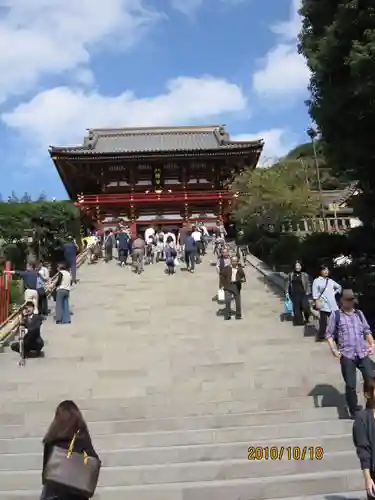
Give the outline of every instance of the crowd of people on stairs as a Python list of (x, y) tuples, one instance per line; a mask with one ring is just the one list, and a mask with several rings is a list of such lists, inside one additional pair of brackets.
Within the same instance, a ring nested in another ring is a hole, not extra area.
[(20, 354), (23, 359), (43, 356), (44, 341), (41, 335), (42, 322), (49, 316), (50, 312), (48, 297), (51, 293), (55, 302), (54, 320), (56, 324), (67, 324), (71, 323), (70, 302), (70, 292), (73, 284), (77, 282), (76, 270), (77, 246), (72, 237), (68, 237), (63, 247), (65, 261), (59, 264), (57, 268), (57, 273), (52, 283), (48, 267), (41, 261), (37, 262), (28, 262), (25, 270), (6, 271), (21, 278), (23, 282), (24, 294), (24, 303), (19, 320), (19, 339), (11, 344), (11, 349)]
[[(114, 256), (114, 248), (118, 253), (118, 260), (121, 267), (126, 267), (130, 256), (131, 265), (135, 273), (140, 274), (144, 272), (145, 265), (154, 264), (161, 261), (165, 263), (165, 273), (169, 275), (175, 274), (177, 267), (184, 261), (187, 271), (194, 273), (197, 264), (201, 263), (201, 257), (205, 255), (210, 236), (208, 231), (204, 224), (198, 223), (194, 226), (184, 223), (178, 232), (158, 230), (153, 227), (148, 227), (143, 234), (138, 234), (133, 237), (128, 226), (120, 227), (118, 231), (108, 230), (103, 234), (93, 233), (84, 240), (87, 247), (90, 263), (94, 263), (103, 258), (106, 263), (112, 261)], [(214, 233), (216, 239), (225, 238), (226, 232), (224, 226), (218, 225)]]

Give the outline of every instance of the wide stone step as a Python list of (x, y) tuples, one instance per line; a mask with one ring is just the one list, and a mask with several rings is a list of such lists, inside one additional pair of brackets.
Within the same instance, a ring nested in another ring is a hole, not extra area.
[[(243, 459), (248, 453), (248, 447), (259, 447), (259, 441), (236, 442), (202, 445), (189, 445), (166, 447), (150, 447), (134, 449), (107, 450), (98, 448), (103, 465), (110, 467), (193, 462), (203, 462), (236, 459)], [(352, 451), (353, 447), (352, 437), (350, 434), (333, 436), (320, 436), (318, 442), (316, 437), (310, 438), (306, 437), (300, 438), (275, 439), (262, 441), (262, 447), (270, 447), (274, 446), (280, 449), (289, 447), (303, 449), (307, 448), (307, 453), (311, 452), (308, 448), (320, 446), (326, 454), (344, 451)], [(0, 454), (0, 470), (9, 471), (40, 470), (42, 459), (42, 446), (38, 453)]]
[[(120, 399), (125, 394), (136, 397), (148, 397), (157, 406), (172, 400), (182, 400), (182, 393), (185, 401), (193, 403), (204, 400), (211, 401), (218, 397), (242, 401), (250, 398), (262, 398), (266, 390), (270, 399), (286, 397), (304, 397), (311, 393), (319, 382), (307, 382), (302, 385), (287, 385), (283, 387), (268, 387), (266, 383), (259, 387), (246, 386), (243, 381), (244, 387), (231, 388), (229, 384), (222, 385), (218, 382), (212, 383), (197, 383), (195, 387), (181, 387), (179, 392), (178, 386), (158, 385), (154, 386), (150, 383), (131, 384), (128, 382), (121, 385), (120, 380), (114, 381), (108, 380), (97, 385), (94, 389), (89, 386), (78, 386), (75, 391), (78, 398), (104, 398), (109, 394)], [(25, 402), (38, 400), (46, 402), (67, 399), (72, 392), (71, 386), (61, 386), (57, 383), (53, 385), (47, 386), (42, 389), (35, 388), (19, 388), (2, 394), (1, 400), (3, 405), (8, 401), (10, 402), (16, 398)]]
[[(83, 412), (88, 421), (120, 420), (132, 418), (183, 416), (220, 415), (230, 413), (237, 413), (310, 409), (318, 406), (331, 407), (342, 407), (345, 401), (343, 396), (334, 388), (330, 388), (329, 391), (322, 390), (326, 394), (322, 395), (319, 389), (310, 396), (300, 397), (270, 398), (263, 395), (260, 399), (250, 397), (240, 401), (228, 398), (196, 401), (194, 404), (185, 402), (183, 396), (176, 399), (163, 398), (163, 404), (157, 404), (157, 398), (131, 398), (125, 399), (121, 398), (115, 399), (111, 398), (105, 399), (95, 398), (81, 401), (76, 399), (76, 402)], [(8, 404), (3, 404), (0, 408), (0, 424), (18, 424), (22, 425), (26, 422), (50, 423), (56, 407), (60, 400), (56, 399), (55, 401), (23, 402), (12, 402)]]
[[(338, 492), (332, 493), (326, 496), (323, 496), (326, 500), (367, 500), (367, 495), (362, 491), (358, 491), (356, 492)], [(322, 500), (322, 496), (323, 495), (309, 495), (308, 497), (304, 496), (294, 497), (283, 498), (283, 500)], [(273, 498), (269, 500), (274, 500)]]
[[(337, 409), (333, 408), (308, 408), (310, 409), (298, 410), (272, 411), (257, 413), (247, 413), (216, 415), (210, 415), (194, 417), (175, 417), (114, 420), (96, 421), (88, 421), (91, 432), (93, 436), (112, 434), (116, 433), (161, 431), (170, 430), (189, 430), (211, 428), (236, 427), (240, 427), (256, 425), (265, 425), (281, 423), (290, 423), (323, 420), (337, 419)], [(0, 438), (42, 437), (45, 434), (46, 426), (36, 422), (36, 424), (20, 425), (0, 425)]]
[[(319, 460), (315, 460), (315, 450), (311, 450), (314, 459), (292, 461), (286, 455), (280, 460), (250, 461), (246, 459), (234, 459), (223, 461), (180, 463), (161, 465), (115, 467), (103, 467), (100, 474), (99, 486), (128, 486), (182, 482), (214, 481), (220, 479), (226, 480), (248, 478), (266, 477), (279, 475), (302, 474), (332, 471), (350, 470), (358, 468), (358, 459), (353, 451), (326, 454)], [(21, 489), (36, 489), (40, 483), (40, 470), (33, 471), (0, 471), (0, 491), (8, 491), (17, 487)]]
[[(234, 427), (214, 429), (184, 430), (135, 433), (119, 433), (94, 437), (94, 444), (100, 449), (112, 450), (117, 449), (162, 446), (171, 446), (195, 444), (226, 443), (238, 441), (253, 441), (257, 439), (261, 447), (263, 441), (280, 438), (317, 437), (324, 435), (350, 434), (352, 429), (352, 422), (341, 420), (327, 420), (329, 421), (301, 422), (290, 424), (284, 424), (244, 427)], [(40, 438), (17, 438), (15, 439), (0, 439), (0, 453), (31, 453), (40, 451)]]
[[(228, 480), (221, 480), (181, 483), (144, 485), (140, 486), (100, 487), (93, 500), (117, 500), (121, 499), (132, 500), (258, 500), (277, 499), (300, 496), (305, 498), (311, 495), (321, 495), (323, 498), (338, 491), (357, 492), (363, 488), (363, 479), (359, 469), (353, 470), (329, 471), (290, 475)], [(0, 500), (36, 500), (41, 489), (36, 486), (33, 490), (23, 492), (22, 490), (0, 491)], [(16, 475), (13, 479), (16, 483)]]
[[(7, 370), (11, 376), (10, 380), (0, 382), (0, 388), (1, 392), (16, 390), (32, 389), (32, 385), (28, 376), (29, 369), (33, 369), (33, 380), (43, 382), (43, 386), (47, 388), (58, 382), (65, 386), (77, 381), (78, 376), (83, 386), (92, 386), (94, 382), (99, 384), (114, 379), (122, 379), (126, 384), (132, 381), (138, 381), (143, 384), (148, 381), (163, 386), (171, 383), (170, 375), (175, 375), (175, 380), (183, 385), (189, 382), (193, 386), (197, 382), (214, 383), (220, 381), (225, 385), (243, 375), (252, 375), (248, 382), (248, 387), (255, 387), (259, 384), (269, 384), (269, 389), (282, 387), (280, 378), (274, 379), (275, 372), (285, 381), (295, 385), (295, 373), (305, 365), (305, 369), (301, 378), (304, 383), (321, 383), (325, 374), (331, 374), (335, 380), (340, 380), (340, 372), (337, 363), (328, 365), (325, 369), (315, 369), (306, 367), (307, 360), (300, 360), (300, 366), (294, 364), (293, 369), (279, 366), (278, 360), (271, 364), (264, 363), (258, 366), (252, 363), (248, 366), (241, 366), (243, 363), (226, 363), (209, 366), (196, 365), (181, 367), (166, 366), (161, 363), (152, 363), (153, 369), (157, 370), (157, 375), (152, 376), (151, 362), (146, 366), (144, 361), (132, 369), (125, 370), (113, 363), (111, 369), (105, 366), (100, 367), (99, 363), (95, 363), (91, 366), (85, 363), (75, 365), (67, 362), (65, 366), (48, 365), (37, 371), (31, 364), (34, 360), (29, 361), (27, 366), (28, 370), (18, 371), (17, 357), (14, 361), (17, 371)], [(48, 380), (44, 380), (49, 371), (53, 373)]]

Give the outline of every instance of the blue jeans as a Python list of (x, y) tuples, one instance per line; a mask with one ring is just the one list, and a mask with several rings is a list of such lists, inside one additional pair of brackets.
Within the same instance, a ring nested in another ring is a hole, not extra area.
[(56, 293), (56, 322), (65, 324), (71, 322), (69, 303), (69, 299), (70, 293), (68, 290), (59, 289)]

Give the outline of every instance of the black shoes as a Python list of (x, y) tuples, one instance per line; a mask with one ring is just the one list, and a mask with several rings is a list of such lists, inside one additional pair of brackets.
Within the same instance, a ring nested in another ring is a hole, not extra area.
[[(236, 315), (235, 318), (237, 320), (241, 320), (242, 318), (242, 316), (240, 315)], [(231, 320), (231, 316), (224, 316), (224, 320)]]

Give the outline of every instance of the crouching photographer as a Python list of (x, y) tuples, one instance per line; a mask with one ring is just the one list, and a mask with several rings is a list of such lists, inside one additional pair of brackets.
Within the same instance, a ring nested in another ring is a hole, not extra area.
[(35, 313), (35, 307), (33, 302), (29, 301), (25, 305), (24, 309), (22, 311), (20, 321), (20, 336), (19, 340), (11, 344), (11, 349), (15, 352), (19, 353), (23, 358), (34, 357), (39, 357), (43, 355), (42, 351), (44, 346), (44, 342), (41, 336), (41, 331), (42, 320), (41, 316)]

